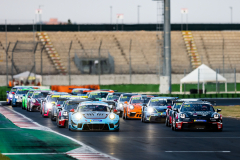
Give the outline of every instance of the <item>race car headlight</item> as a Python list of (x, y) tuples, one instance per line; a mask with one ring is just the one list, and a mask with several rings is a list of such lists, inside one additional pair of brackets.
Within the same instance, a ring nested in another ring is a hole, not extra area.
[(119, 107), (122, 108), (123, 106), (123, 104), (119, 104)]
[(186, 118), (186, 115), (184, 114), (180, 114), (180, 118)]
[(82, 118), (82, 115), (79, 113), (75, 115), (76, 119), (79, 120)]
[(109, 118), (113, 120), (115, 117), (115, 115), (114, 114), (111, 114), (110, 113)]
[(128, 107), (132, 110), (135, 108), (133, 107), (135, 106), (131, 105)]
[(52, 106), (52, 104), (51, 103), (47, 103), (46, 106), (47, 108), (51, 108)]
[(37, 100), (33, 99), (32, 102), (35, 103), (36, 101)]
[(10, 94), (9, 97), (12, 98), (13, 96), (14, 95)]
[(18, 96), (15, 96), (16, 99), (18, 99)]
[(154, 109), (150, 107), (146, 110), (150, 113), (154, 112)]
[(219, 118), (219, 115), (218, 114), (214, 114), (214, 118), (217, 119)]
[(63, 116), (67, 116), (68, 114), (68, 112), (63, 112)]

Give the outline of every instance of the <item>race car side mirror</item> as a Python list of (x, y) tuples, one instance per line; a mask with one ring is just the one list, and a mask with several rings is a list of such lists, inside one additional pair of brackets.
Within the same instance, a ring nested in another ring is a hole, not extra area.
[(57, 108), (60, 110), (62, 110), (62, 107), (60, 106)]
[(70, 112), (74, 112), (74, 109), (71, 109)]
[(25, 96), (25, 95), (26, 94), (22, 95)]
[(217, 112), (221, 112), (221, 109), (217, 109)]
[(171, 109), (171, 106), (166, 107), (169, 109)]
[(57, 104), (58, 107), (62, 105), (58, 104)]
[(126, 101), (123, 103), (128, 104), (128, 102)]
[(30, 98), (30, 96), (27, 97)]
[(9, 93), (9, 91), (6, 91), (6, 93)]
[(12, 94), (15, 94), (13, 91)]
[(115, 99), (113, 100), (116, 102), (119, 100)]
[(112, 111), (115, 113), (119, 112), (115, 109)]

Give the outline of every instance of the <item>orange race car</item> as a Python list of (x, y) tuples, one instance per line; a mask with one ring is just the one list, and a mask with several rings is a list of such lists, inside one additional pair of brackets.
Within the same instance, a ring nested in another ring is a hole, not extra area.
[(142, 106), (147, 104), (149, 100), (153, 97), (155, 96), (149, 95), (134, 95), (136, 96), (132, 96), (129, 102), (123, 102), (125, 103), (123, 112), (122, 113), (122, 118), (127, 120), (128, 119), (141, 119), (142, 110)]

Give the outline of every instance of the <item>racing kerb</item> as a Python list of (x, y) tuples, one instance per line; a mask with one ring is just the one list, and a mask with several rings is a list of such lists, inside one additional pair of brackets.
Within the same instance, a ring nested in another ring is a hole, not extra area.
[(84, 144), (83, 143), (72, 138), (59, 133), (54, 131), (47, 127), (45, 127), (41, 125), (29, 118), (15, 111), (10, 109), (11, 108), (1, 106), (1, 102), (0, 104), (0, 113), (8, 119), (19, 128), (27, 129), (36, 130), (49, 132), (52, 134), (56, 134), (59, 136), (66, 138), (71, 141), (75, 143), (79, 144), (80, 147), (76, 148), (77, 149), (70, 150), (66, 152), (60, 153), (62, 152), (44, 153), (2, 153), (2, 154), (7, 156), (14, 155), (49, 155), (54, 154), (52, 155), (58, 154), (67, 155), (77, 159), (91, 159), (95, 158), (108, 159), (117, 159), (113, 157), (103, 153), (99, 152), (96, 150)]

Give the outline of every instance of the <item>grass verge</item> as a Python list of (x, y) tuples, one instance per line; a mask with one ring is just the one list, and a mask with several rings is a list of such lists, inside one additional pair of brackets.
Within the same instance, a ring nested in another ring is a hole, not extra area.
[(213, 108), (218, 109), (222, 109), (222, 111), (220, 112), (223, 116), (224, 117), (233, 117), (240, 118), (240, 105), (237, 105), (233, 106), (217, 106)]

